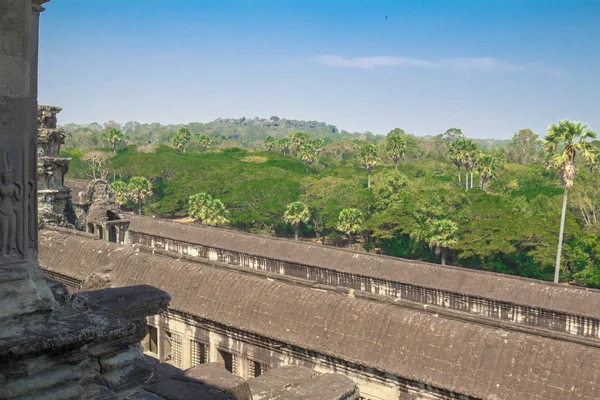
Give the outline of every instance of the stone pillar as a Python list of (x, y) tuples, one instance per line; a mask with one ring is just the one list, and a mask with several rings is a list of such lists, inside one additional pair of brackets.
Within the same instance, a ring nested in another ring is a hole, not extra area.
[(164, 326), (165, 322), (162, 315), (157, 315), (155, 318), (157, 330), (157, 355), (160, 362), (165, 362), (165, 350), (164, 345), (165, 339), (165, 330)]
[(37, 253), (30, 251), (30, 230), (36, 227), (28, 222), (35, 206), (35, 193), (31, 198), (30, 181), (30, 170), (35, 161), (30, 158), (30, 143), (32, 132), (37, 129), (33, 126), (35, 112), (32, 107), (31, 67), (30, 63), (31, 13), (31, 2), (27, 0), (0, 1), (0, 72), (0, 142), (0, 300), (0, 326), (9, 322), (13, 317), (52, 307), (52, 296), (37, 263)]
[[(30, 29), (29, 46), (30, 74), (30, 89), (29, 93), (31, 101), (30, 109), (31, 115), (31, 121), (37, 120), (38, 75), (38, 54), (39, 32), (39, 23), (40, 13), (46, 9), (41, 5), (51, 0), (31, 0), (31, 7)], [(37, 213), (38, 209), (37, 204), (37, 189), (36, 185), (37, 177), (37, 126), (31, 123), (29, 139), (29, 173), (28, 190), (30, 199), (29, 212), (28, 247), (33, 257), (37, 258)]]

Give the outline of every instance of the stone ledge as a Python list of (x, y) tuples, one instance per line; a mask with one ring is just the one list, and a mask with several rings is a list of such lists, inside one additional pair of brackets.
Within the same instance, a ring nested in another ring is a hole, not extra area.
[(323, 374), (308, 368), (297, 366), (282, 366), (248, 381), (252, 394), (252, 400), (358, 400), (360, 395), (358, 387), (350, 378), (340, 375), (327, 373)]
[(220, 364), (215, 362), (195, 366), (186, 370), (179, 374), (172, 377), (173, 380), (176, 380), (201, 384), (218, 389), (238, 400), (251, 400), (251, 396), (250, 389), (247, 382), (241, 377), (233, 374), (228, 371)]
[(139, 285), (130, 287), (110, 288), (78, 293), (71, 296), (71, 301), (74, 308), (82, 310), (103, 311), (130, 320), (137, 320), (142, 319), (148, 316), (159, 314), (167, 309), (171, 298), (169, 294), (157, 288), (147, 285)]
[(70, 349), (80, 348), (86, 344), (104, 341), (109, 341), (124, 337), (128, 337), (136, 333), (138, 326), (134, 323), (107, 312), (86, 313), (72, 308), (64, 308), (43, 316), (28, 324), (16, 321), (11, 327), (0, 330), (0, 365), (8, 364), (18, 359), (49, 353), (55, 353), (64, 352)]
[(201, 384), (170, 379), (160, 379), (144, 389), (167, 400), (235, 400), (235, 398), (218, 389), (205, 385)]

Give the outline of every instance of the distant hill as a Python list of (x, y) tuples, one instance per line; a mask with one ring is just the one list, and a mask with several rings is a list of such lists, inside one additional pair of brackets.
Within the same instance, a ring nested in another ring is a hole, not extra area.
[[(208, 123), (193, 122), (188, 124), (175, 124), (163, 125), (157, 122), (153, 123), (140, 123), (133, 120), (123, 124), (113, 121), (103, 123), (79, 124), (69, 123), (61, 126), (67, 133), (65, 148), (89, 149), (100, 145), (100, 132), (105, 129), (117, 128), (123, 131), (128, 136), (127, 143), (139, 145), (150, 144), (170, 144), (172, 138), (179, 128), (185, 127), (189, 129), (192, 134), (208, 134), (212, 136), (214, 144), (224, 147), (234, 147), (251, 148), (259, 144), (268, 136), (279, 138), (288, 136), (295, 132), (304, 132), (309, 133), (311, 137), (323, 138), (326, 144), (342, 139), (361, 139), (382, 140), (386, 135), (376, 135), (370, 132), (349, 132), (324, 122), (287, 119), (274, 116), (268, 119), (255, 117), (251, 118), (220, 118)], [(483, 149), (493, 146), (506, 147), (510, 140), (483, 139), (475, 139)]]

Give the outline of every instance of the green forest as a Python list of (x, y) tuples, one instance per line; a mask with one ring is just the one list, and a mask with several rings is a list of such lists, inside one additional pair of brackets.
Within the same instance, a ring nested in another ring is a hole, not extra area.
[[(269, 235), (315, 241), (389, 255), (549, 280), (554, 279), (558, 245), (561, 241), (559, 281), (600, 289), (600, 223), (596, 212), (600, 204), (600, 164), (595, 156), (600, 147), (593, 131), (583, 124), (560, 120), (538, 135), (528, 128), (515, 133), (512, 140), (479, 140), (466, 138), (460, 129), (452, 128), (436, 136), (417, 137), (397, 128), (385, 135), (346, 132), (321, 122), (272, 119), (221, 119), (205, 124), (170, 125), (108, 122), (104, 124), (65, 125), (66, 139), (61, 154), (72, 158), (68, 177), (88, 179), (101, 178), (111, 181), (121, 207), (165, 218), (189, 217), (201, 223)], [(564, 216), (564, 239), (560, 241), (561, 217)]]

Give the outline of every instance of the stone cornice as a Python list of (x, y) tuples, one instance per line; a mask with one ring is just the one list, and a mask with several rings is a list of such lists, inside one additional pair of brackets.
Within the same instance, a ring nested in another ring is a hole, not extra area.
[(36, 13), (40, 13), (46, 10), (45, 9), (42, 5), (50, 1), (51, 0), (32, 0), (32, 12)]

